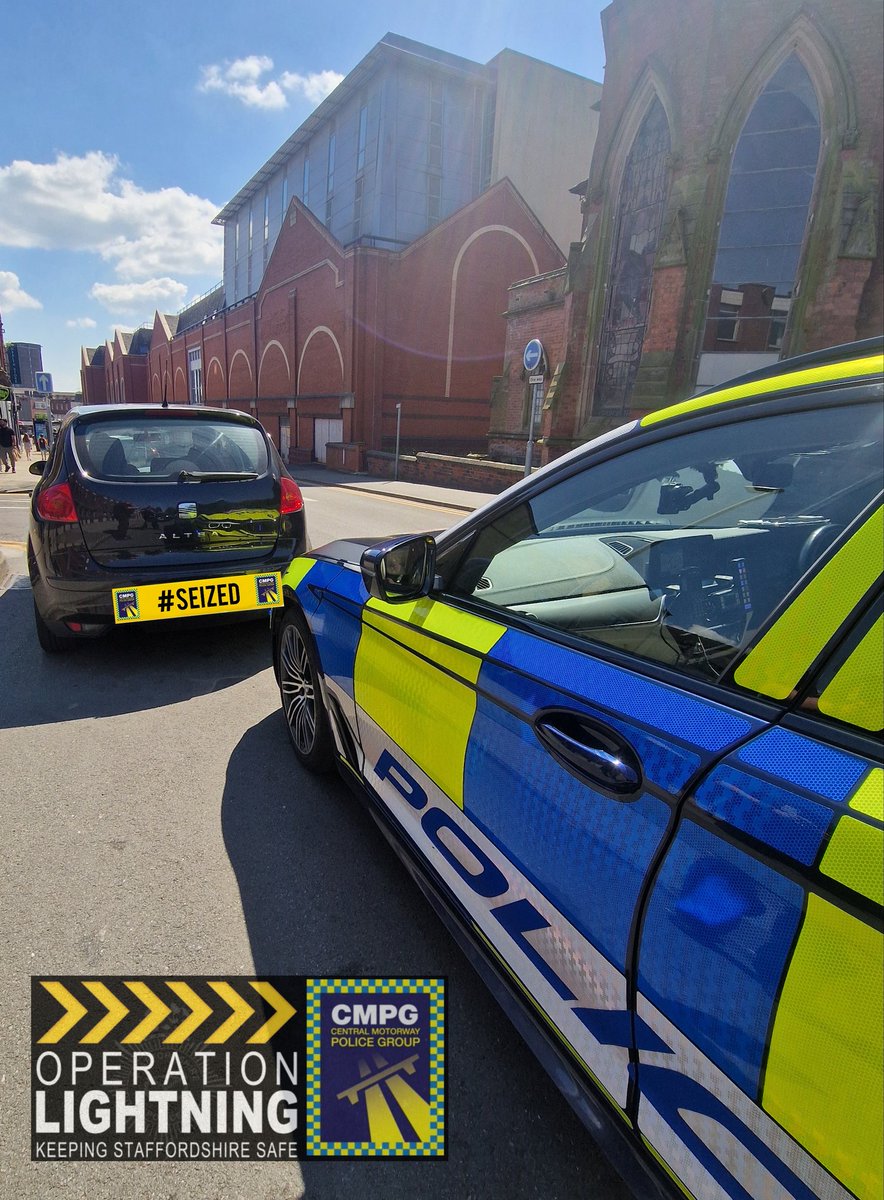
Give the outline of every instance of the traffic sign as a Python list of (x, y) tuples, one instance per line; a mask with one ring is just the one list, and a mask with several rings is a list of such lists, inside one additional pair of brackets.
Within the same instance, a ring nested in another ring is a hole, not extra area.
[(51, 393), (53, 390), (51, 373), (46, 372), (35, 372), (35, 387), (37, 392), (42, 393)]
[(534, 375), (530, 375), (528, 380), (529, 384), (533, 385), (538, 384), (543, 384), (545, 380), (545, 376), (542, 374), (538, 374)]
[(524, 368), (529, 374), (537, 371), (542, 365), (544, 357), (543, 347), (539, 339), (535, 339), (530, 340), (525, 347), (523, 354), (523, 364)]

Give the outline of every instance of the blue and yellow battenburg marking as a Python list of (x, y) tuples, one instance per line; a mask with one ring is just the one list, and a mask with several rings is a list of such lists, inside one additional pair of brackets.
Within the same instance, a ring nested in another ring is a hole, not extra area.
[(114, 619), (117, 624), (272, 609), (283, 605), (281, 572), (269, 572), (256, 575), (229, 576), (113, 589)]
[[(845, 1185), (863, 1200), (881, 1200), (883, 941), (879, 930), (824, 895), (828, 881), (880, 906), (884, 802), (883, 774), (861, 759), (777, 727), (746, 741), (763, 723), (559, 647), (538, 640), (479, 617), (472, 628), (456, 628), (448, 615), (469, 616), (429, 600), (403, 605), (367, 604), (359, 573), (316, 561), (297, 571), (298, 598), (314, 615), (321, 656), (333, 655), (336, 680), (349, 695), (366, 757), (365, 778), (476, 921), (475, 931), (622, 1115), (630, 1040), (639, 1054), (639, 1134), (684, 1192), (702, 1195), (713, 1179), (721, 1195), (752, 1197), (772, 1188), (796, 1197), (847, 1198)], [(534, 770), (525, 758), (531, 728), (513, 715), (510, 747), (500, 748), (506, 720), (493, 697), (534, 710), (552, 686), (586, 695), (586, 670), (599, 672), (592, 693), (607, 697), (610, 712), (601, 714), (635, 741), (656, 787), (677, 795), (700, 765), (742, 739), (745, 746), (724, 759), (695, 794), (696, 811), (732, 832), (731, 842), (685, 818), (665, 859), (646, 917), (640, 957), (638, 1012), (630, 1021), (623, 981), (625, 938), (613, 931), (595, 965), (593, 1004), (580, 1004), (575, 958), (594, 953), (572, 922), (598, 935), (598, 911), (589, 925), (557, 894), (560, 912), (525, 878), (538, 875), (530, 855), (543, 852), (527, 810), (519, 817), (519, 778)], [(791, 859), (820, 882), (812, 893), (740, 848), (743, 839)], [(741, 683), (776, 696), (775, 656), (767, 647)], [(839, 589), (826, 605), (826, 639), (843, 622), (855, 597)], [(831, 1126), (827, 1096), (837, 1096), (838, 1139), (822, 1136)], [(516, 696), (506, 669), (515, 667), (531, 695)], [(335, 603), (318, 607), (320, 578), (333, 586)], [(755, 966), (739, 982), (731, 969), (745, 958)], [(500, 813), (483, 812), (488, 796), (497, 797)], [(865, 666), (880, 629), (862, 646)], [(799, 679), (810, 661), (806, 653), (793, 673)], [(870, 549), (868, 526), (856, 549)], [(814, 1047), (812, 1072), (807, 1072), (807, 1046)], [(736, 1001), (743, 1016), (729, 1020)]]

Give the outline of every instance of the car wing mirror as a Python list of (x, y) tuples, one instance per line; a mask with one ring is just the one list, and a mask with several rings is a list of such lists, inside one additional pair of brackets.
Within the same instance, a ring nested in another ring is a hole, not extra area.
[(30, 473), (36, 476), (43, 476), (47, 464), (46, 460), (39, 459), (31, 463), (29, 467), (29, 473)]
[(372, 597), (389, 602), (412, 600), (428, 594), (436, 582), (435, 569), (436, 547), (435, 539), (427, 534), (394, 539), (369, 548), (363, 553), (360, 564), (363, 579), (366, 589)]

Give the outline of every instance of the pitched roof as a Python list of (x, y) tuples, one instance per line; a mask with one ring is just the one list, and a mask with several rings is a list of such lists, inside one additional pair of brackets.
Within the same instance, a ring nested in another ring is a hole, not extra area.
[(132, 336), (131, 342), (128, 352), (131, 354), (146, 355), (150, 349), (152, 333), (152, 328), (140, 327)]
[(223, 284), (219, 284), (214, 290), (200, 297), (189, 306), (177, 314), (177, 325), (171, 332), (178, 333), (200, 324), (220, 311), (225, 305), (225, 296)]

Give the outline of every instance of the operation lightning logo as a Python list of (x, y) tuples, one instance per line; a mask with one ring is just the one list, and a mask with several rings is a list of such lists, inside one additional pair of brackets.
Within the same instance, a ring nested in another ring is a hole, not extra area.
[(290, 976), (253, 979), (244, 977), (32, 978), (32, 1159), (77, 1161), (264, 1160), (341, 1157), (445, 1157), (445, 982), (440, 979), (318, 979)]

